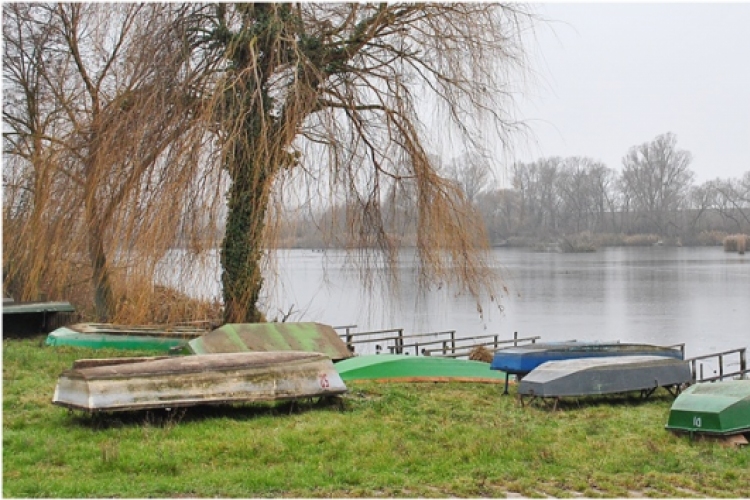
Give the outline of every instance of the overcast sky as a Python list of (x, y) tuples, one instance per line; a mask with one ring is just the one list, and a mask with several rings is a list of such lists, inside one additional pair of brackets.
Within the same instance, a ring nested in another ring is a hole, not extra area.
[(532, 66), (537, 80), (519, 109), (521, 118), (531, 126), (536, 140), (516, 150), (514, 158), (522, 162), (552, 156), (589, 156), (620, 172), (622, 159), (630, 147), (650, 141), (660, 134), (671, 132), (677, 136), (678, 148), (692, 152), (696, 184), (716, 178), (738, 178), (750, 170), (750, 3), (542, 3), (533, 5), (537, 13), (552, 21), (538, 26), (532, 54)]

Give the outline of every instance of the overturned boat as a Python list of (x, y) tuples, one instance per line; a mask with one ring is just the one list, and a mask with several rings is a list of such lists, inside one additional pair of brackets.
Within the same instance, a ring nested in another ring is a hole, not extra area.
[(183, 326), (138, 326), (92, 323), (81, 323), (58, 328), (48, 335), (45, 343), (49, 346), (69, 346), (90, 348), (94, 349), (107, 348), (123, 350), (147, 350), (167, 352), (171, 349), (179, 348), (183, 346), (190, 340), (205, 334), (206, 330), (197, 327)]
[(24, 337), (49, 332), (61, 324), (72, 319), (76, 309), (67, 301), (56, 301), (16, 302), (10, 298), (4, 298), (2, 307), (3, 317), (3, 337)]
[(700, 433), (710, 435), (729, 435), (750, 432), (750, 380), (733, 380), (713, 383), (703, 383), (691, 386), (676, 398), (670, 410), (666, 429), (677, 432)]
[(676, 394), (682, 385), (690, 383), (692, 376), (688, 361), (662, 356), (611, 356), (611, 357), (575, 359), (545, 362), (519, 381), (518, 394), (522, 396), (549, 398), (611, 394), (634, 391), (641, 391), (646, 397), (660, 387), (664, 387)]
[(315, 352), (326, 354), (334, 361), (345, 359), (351, 357), (352, 353), (331, 326), (318, 323), (307, 322), (305, 323), (258, 323), (226, 324), (200, 337), (189, 341), (186, 347), (189, 352), (195, 354), (204, 354), (242, 352), (298, 351)]
[(85, 363), (64, 372), (59, 377), (52, 403), (63, 407), (90, 412), (107, 412), (180, 407), (204, 404), (226, 404), (295, 399), (343, 394), (347, 389), (328, 356), (318, 353), (287, 351), (283, 352), (251, 352), (156, 358), (131, 358), (123, 363), (113, 358), (113, 364)]
[(537, 343), (501, 349), (496, 352), (490, 367), (494, 370), (500, 370), (510, 374), (524, 376), (545, 362), (585, 358), (601, 358), (617, 356), (659, 356), (682, 360), (684, 356), (683, 346), (662, 346), (647, 344), (611, 342), (588, 342), (568, 341), (563, 342)]
[(380, 382), (462, 382), (485, 383), (503, 383), (504, 373), (489, 370), (489, 364), (485, 362), (429, 356), (414, 356), (394, 354), (356, 356), (336, 363), (335, 367), (344, 381), (359, 380), (370, 380)]

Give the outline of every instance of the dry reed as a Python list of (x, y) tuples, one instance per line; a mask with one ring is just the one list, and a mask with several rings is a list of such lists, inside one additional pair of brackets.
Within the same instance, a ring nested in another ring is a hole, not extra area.
[(725, 252), (737, 252), (742, 256), (746, 251), (747, 247), (747, 243), (749, 236), (745, 234), (732, 234), (734, 235), (729, 235), (724, 238), (723, 244)]

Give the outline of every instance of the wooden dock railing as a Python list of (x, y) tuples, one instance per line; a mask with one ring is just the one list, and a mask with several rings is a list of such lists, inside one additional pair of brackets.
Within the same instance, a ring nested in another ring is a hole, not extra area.
[[(745, 378), (750, 372), (747, 366), (747, 348), (739, 348), (721, 352), (699, 356), (688, 359), (690, 363), (692, 375), (692, 383), (701, 382), (709, 382), (720, 381), (726, 378), (732, 378), (736, 377)], [(715, 358), (718, 365), (718, 375), (709, 377), (704, 377), (703, 370), (703, 362), (699, 366), (697, 361), (706, 360), (710, 360)], [(739, 369), (734, 371), (727, 371), (728, 366), (727, 362), (727, 358), (733, 358), (735, 354), (739, 357), (738, 363)]]

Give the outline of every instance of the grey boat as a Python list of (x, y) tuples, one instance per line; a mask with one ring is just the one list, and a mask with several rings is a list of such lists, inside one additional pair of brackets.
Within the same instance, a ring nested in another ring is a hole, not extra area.
[(648, 396), (660, 387), (665, 387), (676, 395), (682, 384), (691, 383), (691, 372), (689, 362), (671, 357), (655, 356), (616, 356), (601, 358), (585, 358), (546, 362), (532, 371), (519, 382), (518, 393), (521, 397), (527, 396), (531, 397), (552, 398), (610, 394), (634, 391), (642, 391), (643, 396)]

